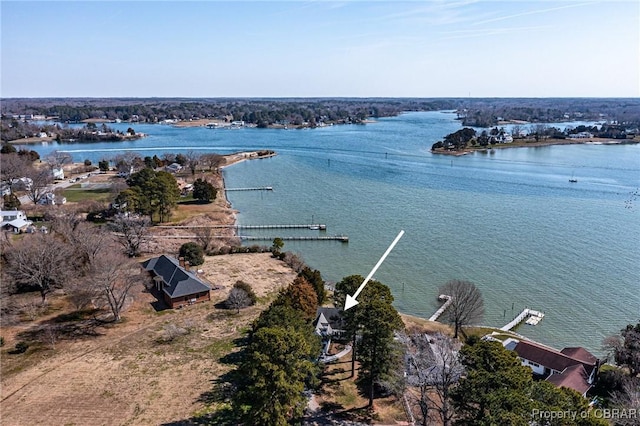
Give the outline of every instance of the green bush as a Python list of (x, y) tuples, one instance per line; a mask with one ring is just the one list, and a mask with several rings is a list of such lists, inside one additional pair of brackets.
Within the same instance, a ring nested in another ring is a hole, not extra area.
[(184, 244), (180, 247), (179, 254), (180, 257), (184, 257), (185, 261), (188, 261), (190, 265), (195, 266), (200, 265), (204, 263), (204, 252), (203, 248), (199, 245), (193, 242), (189, 242)]
[(30, 346), (26, 343), (21, 341), (21, 342), (16, 343), (14, 351), (12, 351), (12, 353), (19, 354), (26, 352), (29, 347)]

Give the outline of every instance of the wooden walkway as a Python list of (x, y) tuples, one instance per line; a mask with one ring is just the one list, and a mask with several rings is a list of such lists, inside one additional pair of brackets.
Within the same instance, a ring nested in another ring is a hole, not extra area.
[(441, 300), (445, 300), (445, 302), (429, 319), (429, 321), (437, 321), (437, 320), (446, 310), (451, 304), (453, 300), (452, 296), (442, 294), (438, 296), (438, 300), (443, 301)]
[(227, 188), (224, 190), (228, 192), (231, 191), (273, 191), (273, 187), (269, 186), (264, 186), (266, 187), (257, 187), (237, 188)]
[(499, 329), (505, 331), (509, 331), (514, 328), (523, 321), (527, 318), (527, 323), (531, 325), (535, 325), (544, 317), (544, 313), (534, 310), (526, 308), (510, 322), (504, 326)]
[(270, 225), (159, 225), (153, 228), (187, 229), (208, 228), (225, 229), (299, 229), (322, 230), (327, 230), (327, 224), (272, 224)]
[(332, 236), (308, 236), (310, 237), (302, 236), (281, 236), (277, 237), (271, 236), (239, 236), (239, 238), (249, 241), (271, 241), (275, 239), (275, 238), (279, 238), (284, 241), (339, 241), (344, 243), (348, 243), (349, 237), (345, 235), (336, 235)]

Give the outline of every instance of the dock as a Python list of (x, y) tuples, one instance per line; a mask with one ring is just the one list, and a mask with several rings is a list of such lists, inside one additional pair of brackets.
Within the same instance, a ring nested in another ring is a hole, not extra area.
[(504, 326), (499, 329), (505, 331), (509, 331), (514, 328), (519, 324), (526, 319), (526, 323), (531, 325), (535, 325), (544, 318), (544, 313), (534, 310), (526, 308), (510, 322)]
[(339, 241), (344, 243), (348, 243), (349, 237), (345, 235), (336, 235), (332, 236), (280, 236), (276, 237), (272, 236), (239, 236), (240, 239), (250, 241), (272, 241), (276, 238), (279, 238), (284, 241)]
[(327, 230), (327, 224), (268, 224), (266, 225), (159, 225), (154, 227), (157, 228), (186, 229), (208, 228), (225, 229), (299, 229), (322, 230)]
[(429, 321), (437, 321), (437, 320), (446, 310), (451, 304), (453, 300), (452, 296), (442, 294), (438, 296), (438, 300), (441, 301), (445, 301), (441, 307), (429, 318)]
[(237, 188), (227, 188), (224, 190), (228, 192), (231, 191), (273, 191), (273, 187), (269, 186), (266, 186), (262, 187), (257, 187)]

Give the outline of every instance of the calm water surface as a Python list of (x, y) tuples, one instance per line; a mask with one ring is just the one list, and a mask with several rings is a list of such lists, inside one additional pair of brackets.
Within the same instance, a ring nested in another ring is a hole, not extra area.
[[(181, 129), (156, 125), (136, 125), (135, 129), (151, 135), (139, 141), (114, 144), (52, 144), (36, 148), (43, 155), (55, 149), (71, 151), (76, 161), (107, 158), (127, 149), (146, 155), (188, 151), (229, 153), (237, 150), (272, 149), (280, 154), (273, 158), (240, 163), (224, 170), (227, 187), (274, 186), (274, 192), (228, 192), (241, 224), (326, 223), (326, 234), (312, 230), (264, 231), (265, 236), (346, 234), (351, 239), (347, 245), (339, 242), (285, 242), (285, 250), (299, 252), (309, 265), (320, 270), (329, 282), (353, 274), (367, 275), (401, 228), (406, 233), (375, 276), (392, 288), (399, 311), (428, 318), (435, 311), (438, 288), (450, 279), (467, 279), (479, 286), (485, 298), (485, 325), (502, 326), (526, 306), (546, 312), (545, 319), (536, 326), (523, 325), (516, 331), (556, 347), (581, 345), (599, 354), (602, 338), (640, 319), (640, 201), (630, 196), (640, 185), (640, 145), (578, 145), (496, 150), (459, 157), (433, 155), (428, 151), (433, 143), (461, 127), (453, 114), (438, 112), (405, 114), (363, 126), (337, 126), (307, 130), (242, 129), (238, 130)], [(242, 231), (248, 235), (261, 235), (256, 231)], [(578, 179), (577, 183), (567, 182), (572, 175)]]

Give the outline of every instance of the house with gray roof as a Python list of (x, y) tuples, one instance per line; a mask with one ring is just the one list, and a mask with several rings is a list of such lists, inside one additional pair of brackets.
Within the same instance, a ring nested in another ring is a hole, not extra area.
[(341, 336), (344, 332), (344, 325), (342, 315), (342, 310), (337, 308), (325, 307), (319, 307), (316, 314), (316, 318), (313, 323), (315, 329), (315, 333), (320, 336), (327, 337), (335, 336), (333, 337)]
[(179, 308), (183, 306), (211, 300), (210, 294), (211, 286), (200, 279), (197, 275), (190, 271), (188, 263), (181, 258), (179, 260), (169, 256), (161, 255), (161, 256), (150, 259), (142, 263), (143, 268), (153, 276), (155, 290), (162, 295), (164, 301), (171, 308)]
[(28, 220), (26, 215), (23, 211), (17, 210), (2, 210), (0, 213), (1, 220), (0, 224), (0, 228), (13, 231), (14, 233), (18, 233), (26, 231), (28, 227), (32, 226), (32, 221)]

